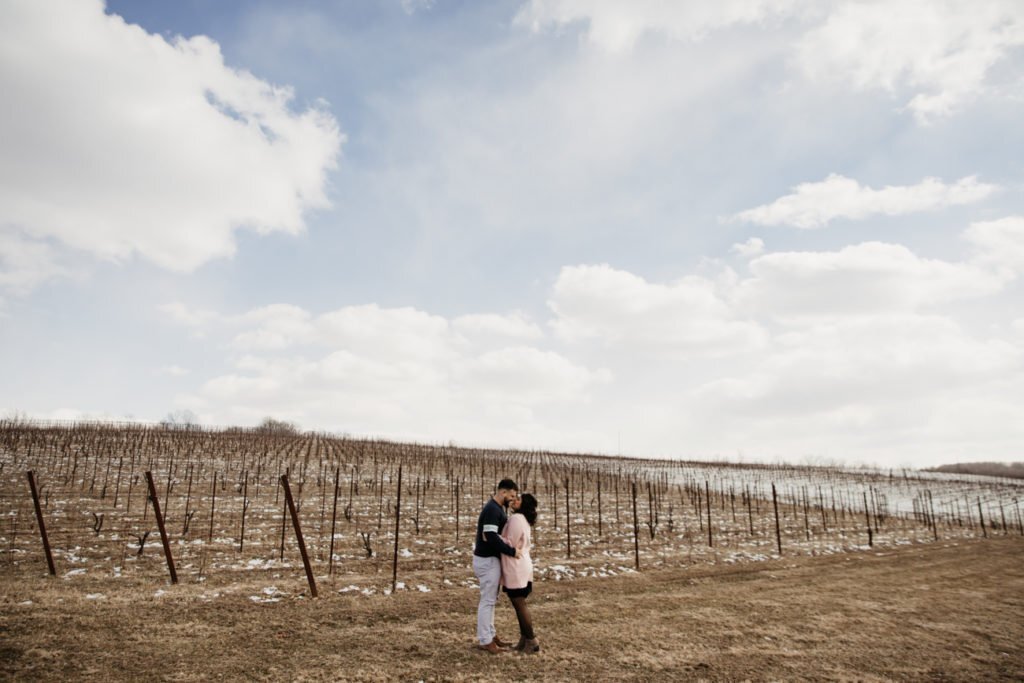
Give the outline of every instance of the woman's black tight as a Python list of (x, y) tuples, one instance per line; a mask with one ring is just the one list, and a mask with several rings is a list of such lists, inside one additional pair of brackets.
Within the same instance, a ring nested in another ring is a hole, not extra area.
[(521, 636), (526, 639), (531, 640), (535, 638), (532, 622), (532, 618), (527, 605), (527, 597), (514, 597), (510, 599), (514, 607), (519, 625)]

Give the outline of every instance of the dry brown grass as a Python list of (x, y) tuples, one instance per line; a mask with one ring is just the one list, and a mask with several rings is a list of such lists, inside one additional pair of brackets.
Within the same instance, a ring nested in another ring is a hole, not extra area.
[[(324, 582), (320, 600), (307, 599), (291, 575), (277, 585), (290, 596), (276, 603), (256, 604), (249, 598), (267, 586), (263, 580), (225, 587), (215, 599), (201, 583), (156, 589), (150, 580), (88, 576), (72, 580), (44, 578), (41, 571), (0, 576), (0, 672), (18, 680), (114, 679), (159, 680), (257, 679), (267, 680), (1024, 680), (1024, 539), (1014, 536), (986, 540), (963, 540), (816, 557), (804, 556), (743, 565), (656, 569), (637, 575), (540, 583), (532, 600), (543, 651), (539, 656), (489, 655), (473, 649), (476, 592), (460, 585), (427, 593), (401, 591), (389, 597), (339, 594)], [(512, 611), (504, 601), (498, 611), (499, 633), (510, 639), (515, 634)]]

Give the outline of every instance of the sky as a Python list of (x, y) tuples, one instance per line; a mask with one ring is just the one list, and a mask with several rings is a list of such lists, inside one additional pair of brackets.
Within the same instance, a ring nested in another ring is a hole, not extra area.
[(270, 416), (308, 429), (424, 442), (677, 458), (926, 466), (959, 461), (1024, 459), (1024, 7), (1016, 0), (620, 2), (596, 0), (154, 1), (0, 0), (0, 415), (53, 419), (159, 420), (187, 415), (209, 426), (253, 425)]

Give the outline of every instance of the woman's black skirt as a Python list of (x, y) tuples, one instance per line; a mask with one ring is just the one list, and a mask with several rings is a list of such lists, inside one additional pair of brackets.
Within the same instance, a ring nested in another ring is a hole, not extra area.
[(527, 586), (522, 588), (510, 589), (506, 587), (503, 587), (504, 592), (511, 598), (526, 598), (532, 593), (532, 581), (528, 582)]

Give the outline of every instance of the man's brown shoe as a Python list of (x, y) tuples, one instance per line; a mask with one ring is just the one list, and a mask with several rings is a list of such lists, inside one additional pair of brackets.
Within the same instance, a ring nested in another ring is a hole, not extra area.
[(500, 648), (506, 649), (510, 649), (514, 646), (510, 643), (506, 642), (495, 636), (493, 642)]
[(479, 648), (489, 653), (494, 654), (498, 654), (504, 652), (496, 643), (497, 642), (493, 641), (485, 645), (480, 645)]

